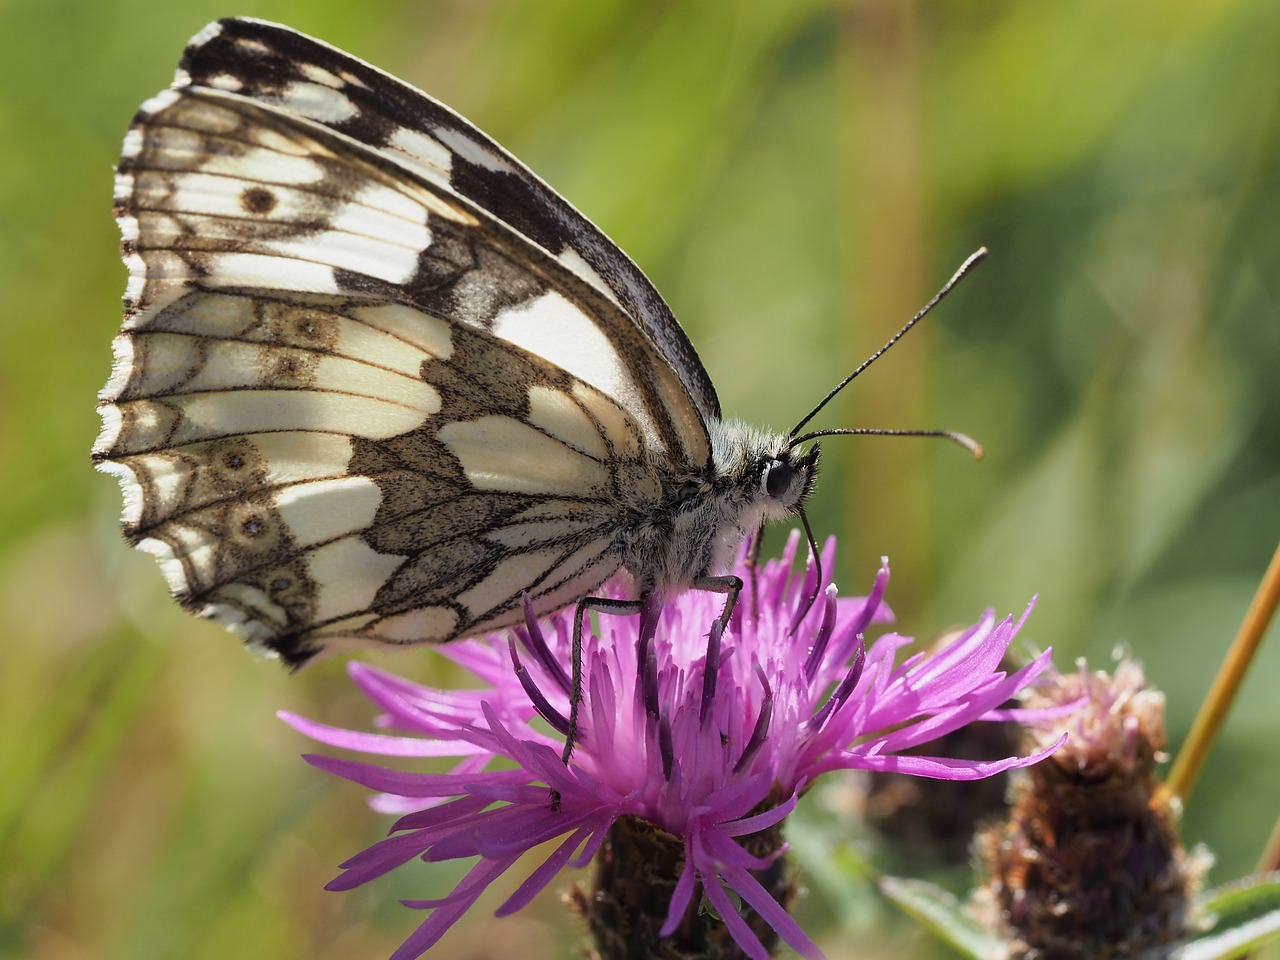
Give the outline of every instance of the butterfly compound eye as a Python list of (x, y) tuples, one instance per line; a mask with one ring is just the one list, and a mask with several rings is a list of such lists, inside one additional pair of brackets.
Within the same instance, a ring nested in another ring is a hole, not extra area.
[(779, 500), (788, 490), (795, 472), (791, 464), (785, 461), (775, 460), (770, 464), (764, 479), (765, 490), (769, 497)]

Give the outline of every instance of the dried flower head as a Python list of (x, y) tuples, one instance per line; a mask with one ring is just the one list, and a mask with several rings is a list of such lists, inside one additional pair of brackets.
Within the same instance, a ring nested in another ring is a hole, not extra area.
[(1191, 897), (1197, 892), (1208, 864), (1204, 854), (1187, 854), (1177, 831), (1178, 805), (1154, 771), (1166, 741), (1163, 693), (1147, 688), (1140, 664), (1123, 660), (1112, 677), (1104, 672), (1089, 673), (1082, 660), (1077, 673), (1056, 676), (1033, 694), (1027, 706), (1053, 713), (1053, 707), (1079, 706), (1066, 716), (1028, 727), (1032, 748), (1068, 732), (1067, 743), (1046, 762), (1015, 777), (1008, 820), (978, 834), (977, 853), (987, 879), (976, 895), (979, 908), (992, 928), (1011, 944), (1009, 956), (1039, 960), (1073, 957), (1128, 958), (1184, 937)]

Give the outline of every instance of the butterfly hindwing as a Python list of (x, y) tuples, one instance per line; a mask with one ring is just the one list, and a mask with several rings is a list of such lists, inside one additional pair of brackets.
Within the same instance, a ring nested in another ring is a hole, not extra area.
[[(342, 642), (445, 640), (514, 622), (524, 590), (540, 612), (559, 608), (594, 589), (621, 565), (614, 547), (620, 491), (659, 498), (651, 457), (695, 467), (708, 458), (706, 428), (684, 381), (619, 301), (481, 205), (337, 128), (211, 84), (176, 87), (145, 104), (129, 134), (117, 184), (117, 206), (131, 278), (115, 370), (99, 402), (105, 424), (94, 457), (124, 488), (126, 535), (159, 557), (175, 595), (295, 663)], [(384, 74), (278, 27), (269, 36), (295, 38), (338, 57), (327, 74), (346, 83), (389, 82)]]
[[(463, 327), (436, 332), (443, 358), (416, 347), (427, 383), (415, 409), (377, 369), (356, 395), (321, 381), (327, 364), (369, 365), (334, 353), (352, 327), (378, 333), (405, 321), (404, 308), (379, 302), (259, 290), (245, 293), (191, 291), (155, 314), (152, 325), (129, 336), (131, 369), (114, 397), (100, 455), (126, 488), (126, 536), (159, 556), (172, 588), (182, 601), (298, 662), (338, 637), (398, 643), (444, 640), (511, 620), (526, 589), (538, 610), (555, 609), (599, 584), (619, 566), (608, 553), (620, 483), (645, 483), (635, 427), (623, 410), (590, 386), (515, 347)], [(424, 314), (419, 325), (427, 330), (440, 322)], [(308, 353), (311, 370), (291, 358)], [(289, 381), (278, 374), (287, 357)]]

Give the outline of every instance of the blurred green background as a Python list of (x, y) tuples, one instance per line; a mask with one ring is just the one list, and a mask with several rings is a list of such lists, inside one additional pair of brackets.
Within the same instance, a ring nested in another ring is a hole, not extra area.
[[(863, 592), (882, 553), (894, 562), (890, 595), (903, 631), (920, 637), (1040, 598), (1024, 634), (1069, 668), (1078, 655), (1105, 667), (1116, 644), (1127, 644), (1169, 696), (1171, 745), (1178, 745), (1280, 535), (1280, 9), (1273, 0), (1023, 0), (1019, 2), (566, 2), (182, 2), (11, 0), (0, 7), (0, 323), (0, 594), (6, 633), (0, 671), (0, 955), (27, 958), (385, 957), (417, 920), (394, 899), (440, 895), (458, 873), (427, 866), (347, 895), (322, 892), (337, 863), (379, 836), (387, 821), (366, 811), (363, 793), (296, 760), (309, 745), (274, 718), (277, 708), (360, 727), (371, 715), (334, 660), (294, 676), (247, 656), (230, 636), (175, 609), (150, 558), (127, 550), (117, 535), (118, 489), (87, 462), (125, 278), (110, 213), (112, 172), (124, 130), (138, 103), (168, 83), (185, 40), (208, 20), (237, 12), (288, 22), (398, 74), (455, 107), (514, 151), (596, 221), (647, 270), (682, 319), (733, 414), (785, 429), (919, 306), (970, 250), (986, 243), (993, 255), (951, 300), (822, 415), (820, 426), (952, 427), (976, 434), (989, 453), (980, 464), (946, 443), (858, 438), (829, 440), (812, 518), (818, 532), (839, 534), (843, 592)], [(1218, 854), (1213, 883), (1250, 871), (1280, 809), (1280, 652), (1265, 648), (1186, 814), (1185, 835)], [(520, 915), (494, 923), (495, 890), (437, 951), (447, 957), (569, 957), (578, 929), (550, 892)], [(835, 911), (814, 891), (805, 918), (833, 957), (895, 956), (927, 946), (908, 932), (871, 936), (882, 914)], [(383, 662), (420, 679), (439, 668), (439, 657), (416, 651)]]

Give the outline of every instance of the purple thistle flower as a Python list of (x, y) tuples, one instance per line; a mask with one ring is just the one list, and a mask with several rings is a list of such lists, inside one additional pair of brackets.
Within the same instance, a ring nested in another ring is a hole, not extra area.
[[(837, 599), (834, 586), (824, 581), (818, 602), (806, 610), (815, 575), (791, 576), (798, 537), (793, 536), (782, 558), (752, 572), (741, 564), (736, 571), (746, 585), (723, 639), (707, 632), (723, 608), (723, 596), (695, 590), (647, 604), (640, 616), (601, 616), (601, 636), (585, 631), (583, 659), (585, 693), (577, 747), (567, 768), (559, 758), (568, 710), (572, 609), (516, 630), (525, 652), (504, 634), (449, 644), (439, 650), (483, 681), (482, 689), (451, 691), (425, 687), (357, 662), (350, 664), (352, 678), (384, 713), (377, 723), (410, 736), (346, 731), (281, 713), (294, 728), (323, 743), (382, 756), (457, 758), (450, 773), (409, 773), (332, 757), (307, 756), (309, 763), (378, 791), (375, 809), (400, 815), (388, 838), (348, 860), (328, 889), (352, 889), (418, 856), (427, 861), (479, 858), (446, 898), (405, 903), (433, 911), (392, 958), (408, 960), (427, 951), (497, 878), (530, 849), (555, 838), (562, 841), (498, 910), (499, 917), (521, 909), (565, 867), (588, 865), (621, 819), (654, 824), (684, 848), (657, 936), (671, 937), (702, 893), (743, 955), (767, 959), (765, 941), (780, 938), (806, 958), (822, 954), (761, 879), (786, 850), (779, 840), (762, 848), (753, 838), (779, 834), (779, 826), (817, 775), (836, 770), (894, 771), (947, 780), (977, 779), (1043, 759), (1057, 744), (1026, 757), (978, 762), (901, 753), (981, 718), (996, 716), (998, 706), (1031, 682), (1048, 663), (1048, 651), (1010, 677), (998, 665), (1022, 621), (996, 620), (991, 612), (928, 658), (919, 653), (894, 666), (895, 654), (911, 640), (890, 632), (866, 649), (862, 635), (870, 625), (893, 620), (883, 600), (889, 569), (883, 564), (868, 597)], [(823, 553), (822, 571), (834, 569), (833, 540)], [(495, 757), (515, 762), (490, 770)]]

